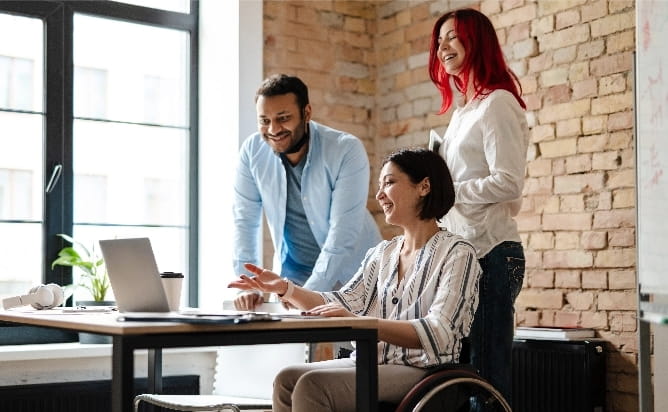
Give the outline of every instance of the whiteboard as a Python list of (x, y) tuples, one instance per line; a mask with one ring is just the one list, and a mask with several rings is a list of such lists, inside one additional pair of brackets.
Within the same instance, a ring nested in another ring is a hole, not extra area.
[(636, 108), (637, 206), (637, 267), (641, 293), (668, 294), (668, 0), (643, 0), (636, 2), (637, 29), (636, 62)]

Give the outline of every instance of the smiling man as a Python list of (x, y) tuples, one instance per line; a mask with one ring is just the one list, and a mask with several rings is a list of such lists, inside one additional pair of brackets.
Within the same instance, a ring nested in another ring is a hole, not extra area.
[[(370, 172), (367, 154), (361, 141), (353, 135), (327, 127), (311, 120), (312, 110), (309, 102), (307, 86), (297, 77), (281, 74), (271, 76), (264, 80), (255, 96), (258, 125), (258, 131), (246, 139), (241, 148), (235, 183), (234, 218), (234, 265), (235, 275), (247, 273), (243, 266), (247, 262), (263, 267), (258, 240), (261, 227), (261, 217), (264, 210), (274, 247), (274, 271), (279, 271), (284, 280), (316, 291), (336, 290), (348, 281), (357, 270), (368, 249), (376, 245), (381, 239), (379, 231), (366, 206), (368, 194)], [(235, 300), (236, 309), (252, 310), (263, 301), (257, 293), (246, 293)]]

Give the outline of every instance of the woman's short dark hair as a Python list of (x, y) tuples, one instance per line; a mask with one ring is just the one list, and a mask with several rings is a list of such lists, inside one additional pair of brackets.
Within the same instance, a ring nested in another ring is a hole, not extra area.
[(291, 93), (295, 93), (297, 99), (297, 103), (301, 111), (309, 104), (308, 89), (301, 79), (295, 76), (289, 76), (285, 74), (274, 74), (264, 80), (257, 91), (255, 97), (255, 102), (260, 96), (269, 97)]
[(416, 184), (422, 181), (425, 177), (429, 178), (430, 186), (430, 192), (423, 198), (419, 214), (420, 219), (427, 220), (432, 218), (440, 219), (453, 207), (455, 199), (455, 192), (452, 177), (444, 160), (440, 155), (433, 151), (421, 148), (403, 148), (390, 154), (384, 158), (382, 165), (391, 162), (407, 174), (412, 182)]

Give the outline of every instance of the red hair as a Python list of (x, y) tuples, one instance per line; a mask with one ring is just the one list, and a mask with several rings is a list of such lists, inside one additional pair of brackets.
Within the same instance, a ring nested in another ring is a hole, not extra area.
[[(442, 102), (439, 114), (443, 114), (451, 107), (453, 100), (453, 93), (450, 85), (451, 79), (458, 91), (463, 92), (467, 90), (469, 80), (473, 81), (474, 98), (487, 95), (497, 89), (504, 89), (513, 94), (522, 108), (526, 109), (526, 105), (521, 97), (521, 88), (518, 78), (508, 66), (505, 61), (495, 30), (490, 20), (482, 13), (473, 9), (467, 8), (449, 12), (440, 17), (436, 22), (433, 28), (430, 46), (429, 65), (430, 78), (441, 94)], [(438, 39), (440, 34), (441, 27), (448, 19), (454, 19), (454, 25), (457, 36), (466, 51), (460, 77), (448, 75), (437, 55), (439, 47)], [(468, 79), (470, 72), (472, 79)]]

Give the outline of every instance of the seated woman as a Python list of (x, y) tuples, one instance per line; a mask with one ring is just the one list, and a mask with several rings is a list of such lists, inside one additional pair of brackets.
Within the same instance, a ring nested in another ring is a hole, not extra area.
[[(480, 270), (473, 246), (462, 238), (438, 227), (437, 219), (446, 214), (453, 204), (455, 195), (452, 179), (444, 160), (436, 153), (422, 149), (402, 149), (384, 158), (376, 197), (385, 215), (386, 222), (403, 228), (403, 235), (382, 242), (368, 251), (358, 271), (349, 282), (338, 291), (318, 293), (296, 286), (271, 271), (249, 264), (245, 266), (254, 276), (240, 275), (239, 279), (230, 283), (229, 287), (275, 293), (284, 301), (311, 314), (342, 317), (369, 316), (378, 318), (378, 376), (380, 401), (398, 402), (433, 366), (458, 361), (462, 338), (468, 335), (477, 305)], [(273, 411), (351, 411), (355, 409), (355, 367), (353, 354), (350, 359), (338, 359), (291, 366), (281, 371), (274, 380)]]

